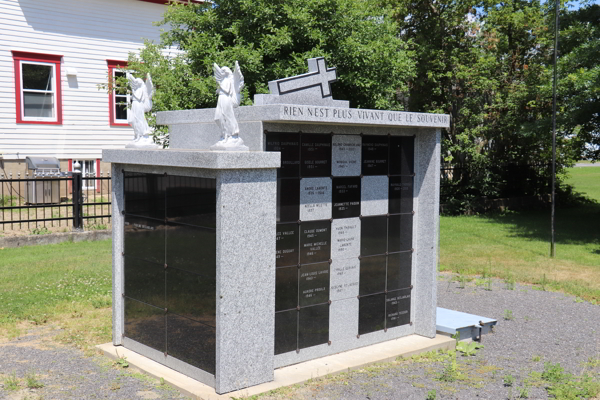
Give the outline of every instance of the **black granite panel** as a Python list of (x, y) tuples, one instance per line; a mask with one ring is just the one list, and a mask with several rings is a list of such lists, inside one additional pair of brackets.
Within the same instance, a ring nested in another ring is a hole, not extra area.
[(387, 216), (381, 216), (365, 217), (361, 218), (361, 256), (366, 256), (370, 255), (383, 254), (387, 251)]
[(299, 314), (298, 344), (298, 348), (301, 349), (323, 344), (328, 343), (329, 339), (329, 304), (324, 304), (322, 305), (317, 305), (300, 309)]
[(362, 138), (362, 175), (388, 175), (388, 136), (378, 136), (364, 135)]
[(385, 294), (378, 294), (376, 295), (361, 297), (359, 300), (359, 333), (360, 335), (385, 329), (384, 328), (385, 316)]
[(301, 134), (301, 168), (300, 172), (302, 177), (327, 177), (331, 176), (331, 135), (325, 134)]
[(332, 181), (333, 188), (332, 197), (332, 216), (334, 219), (341, 218), (346, 218), (357, 217), (360, 215), (361, 185), (361, 177), (345, 177), (343, 178), (333, 178)]
[(199, 226), (212, 228), (216, 228), (216, 179), (179, 176), (170, 176), (165, 177), (168, 183), (167, 190), (167, 198), (166, 202), (167, 210), (167, 217), (170, 221)]
[(312, 221), (302, 222), (300, 226), (300, 263), (304, 264), (328, 261), (330, 257), (331, 239), (331, 222), (328, 220), (320, 220), (318, 221)]
[(124, 285), (125, 295), (133, 299), (161, 308), (165, 308), (165, 273), (163, 264), (152, 263), (144, 260), (125, 256), (124, 259)]
[(139, 173), (124, 171), (124, 187), (125, 209), (126, 213), (147, 217), (161, 219), (165, 219), (165, 191), (166, 183), (163, 175)]
[(165, 314), (164, 309), (151, 306), (129, 298), (125, 298), (125, 323), (124, 332), (125, 336), (161, 352), (166, 351), (166, 337)]
[(216, 355), (216, 328), (202, 324), (196, 321), (173, 314), (167, 313), (167, 354), (207, 372), (215, 375)]
[(172, 223), (168, 223), (166, 238), (166, 262), (169, 267), (173, 267), (185, 270), (199, 274), (208, 279), (215, 279), (216, 273), (216, 231), (208, 228), (202, 228)]
[(389, 179), (389, 214), (406, 213), (411, 213), (413, 210), (413, 176), (391, 176)]
[(124, 238), (124, 251), (127, 256), (138, 258), (156, 263), (165, 264), (165, 227), (164, 222), (148, 218), (125, 215)]
[(409, 324), (410, 322), (410, 303), (411, 293), (410, 289), (405, 289), (386, 293), (386, 327), (389, 328)]
[(299, 263), (299, 232), (300, 228), (297, 223), (290, 223), (286, 224), (277, 224), (276, 233), (276, 266), (278, 267), (296, 265)]
[(296, 265), (291, 267), (276, 268), (276, 286), (275, 291), (276, 295), (275, 304), (275, 310), (280, 311), (294, 309), (298, 306), (298, 269)]
[(390, 162), (389, 171), (390, 175), (411, 175), (414, 171), (414, 136), (407, 137), (395, 136), (390, 136)]
[(388, 239), (388, 253), (411, 250), (412, 246), (413, 220), (413, 214), (399, 214), (397, 215), (390, 215), (388, 223), (389, 230)]
[(359, 295), (361, 296), (384, 292), (385, 291), (386, 273), (386, 255), (378, 255), (380, 256), (361, 257), (360, 262), (360, 272)]
[(195, 320), (204, 324), (216, 327), (216, 280), (213, 278), (209, 278), (170, 267), (166, 269), (166, 289), (167, 305), (168, 311)]
[(296, 222), (299, 220), (300, 204), (300, 179), (277, 179), (277, 222)]
[(300, 136), (296, 133), (268, 133), (266, 136), (266, 151), (277, 151), (281, 152), (281, 166), (278, 170), (278, 178), (289, 177), (299, 177), (300, 165)]
[(302, 307), (328, 302), (329, 298), (330, 266), (328, 262), (314, 264), (304, 265), (300, 268), (299, 301), (299, 305)]
[(297, 350), (298, 328), (298, 311), (294, 310), (289, 311), (279, 312), (275, 312), (275, 355)]
[(388, 291), (406, 288), (411, 285), (412, 258), (412, 254), (412, 251), (402, 252), (388, 255), (387, 268), (387, 289)]

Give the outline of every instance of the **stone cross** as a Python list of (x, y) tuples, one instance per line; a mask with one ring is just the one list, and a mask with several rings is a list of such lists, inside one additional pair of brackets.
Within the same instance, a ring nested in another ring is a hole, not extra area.
[(326, 68), (326, 62), (324, 57), (313, 58), (308, 59), (309, 73), (304, 74), (292, 77), (269, 82), (269, 87), (271, 94), (283, 95), (288, 93), (295, 92), (315, 87), (320, 87), (323, 98), (331, 96), (331, 92), (330, 83), (337, 81), (336, 68)]

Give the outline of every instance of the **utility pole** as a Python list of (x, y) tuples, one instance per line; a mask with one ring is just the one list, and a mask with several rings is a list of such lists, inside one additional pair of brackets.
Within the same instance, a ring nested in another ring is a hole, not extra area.
[(556, 100), (557, 78), (558, 43), (559, 31), (559, 19), (560, 1), (556, 0), (555, 9), (555, 33), (554, 54), (553, 77), (553, 104), (552, 127), (552, 173), (551, 196), (551, 238), (550, 257), (555, 258), (555, 192), (556, 170)]

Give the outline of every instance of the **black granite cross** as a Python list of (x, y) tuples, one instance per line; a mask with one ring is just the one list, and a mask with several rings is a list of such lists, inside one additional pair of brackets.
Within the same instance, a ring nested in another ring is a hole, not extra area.
[(322, 96), (327, 97), (331, 96), (331, 92), (330, 83), (337, 81), (336, 68), (327, 68), (324, 57), (319, 57), (317, 58), (308, 59), (309, 73), (304, 74), (288, 78), (281, 79), (276, 81), (279, 95), (283, 95), (288, 93), (295, 92), (311, 88), (320, 86)]

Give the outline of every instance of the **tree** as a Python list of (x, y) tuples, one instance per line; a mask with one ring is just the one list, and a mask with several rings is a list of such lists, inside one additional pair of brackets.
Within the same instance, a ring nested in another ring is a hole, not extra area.
[[(267, 81), (308, 72), (306, 59), (323, 55), (330, 66), (337, 67), (339, 81), (333, 85), (335, 99), (350, 100), (352, 107), (402, 110), (404, 105), (397, 99), (397, 90), (406, 90), (406, 82), (414, 75), (414, 63), (405, 43), (396, 35), (397, 25), (379, 8), (374, 8), (369, 0), (310, 0), (299, 2), (292, 0), (217, 0), (212, 5), (171, 3), (161, 23), (171, 28), (162, 33), (160, 45), (148, 43), (137, 58), (131, 54), (129, 66), (140, 74), (151, 73), (156, 87), (154, 111), (214, 107), (216, 103), (216, 84), (212, 75), (212, 64), (231, 65), (238, 59), (246, 81), (243, 106), (250, 104), (255, 93), (268, 93)], [(171, 57), (165, 54), (171, 48)], [(177, 49), (180, 53), (173, 57)]]

